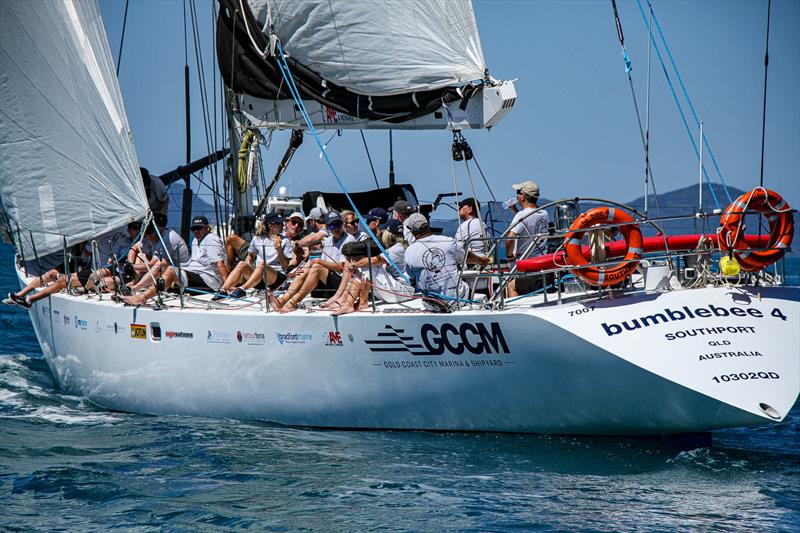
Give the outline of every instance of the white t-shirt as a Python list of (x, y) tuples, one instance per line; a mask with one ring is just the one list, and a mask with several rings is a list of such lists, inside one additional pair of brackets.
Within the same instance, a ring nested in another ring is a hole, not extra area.
[(405, 278), (401, 272), (405, 271), (405, 253), (406, 249), (401, 243), (397, 243), (385, 250), (391, 260), (397, 267), (397, 269), (390, 264), (386, 264), (385, 267), (388, 273), (394, 277), (405, 282)]
[[(278, 257), (278, 253), (275, 247), (272, 236), (266, 235), (261, 236), (255, 236), (251, 239), (248, 253), (254, 253), (257, 257), (256, 265), (260, 265), (266, 261), (266, 264), (278, 272), (285, 273)], [(281, 240), (283, 253), (288, 262), (292, 257), (292, 241), (281, 235)]]
[(365, 232), (360, 230), (355, 234), (351, 234), (355, 240), (355, 241), (359, 242), (364, 241), (369, 239), (369, 235)]
[[(529, 246), (534, 243), (529, 252), (524, 257), (535, 257), (545, 254), (548, 230), (549, 217), (545, 210), (541, 210), (523, 220), (521, 219), (538, 208), (526, 208), (516, 213), (510, 225), (510, 232), (517, 234), (518, 238), (516, 244), (515, 252), (518, 259), (523, 257), (522, 255)], [(543, 235), (538, 237), (535, 235)]]
[(485, 234), (485, 228), (483, 222), (479, 219), (474, 217), (461, 223), (455, 234), (455, 238), (466, 251), (467, 248), (476, 254), (485, 257), (488, 253), (488, 244), (484, 238)]
[(348, 234), (347, 232), (343, 232), (343, 236), (337, 241), (335, 241), (335, 236), (331, 234), (323, 241), (322, 254), (320, 258), (323, 260), (341, 263), (345, 263), (345, 258), (341, 252), (341, 249), (344, 244), (348, 242), (356, 242), (352, 235)]
[(404, 225), (403, 228), (403, 235), (405, 240), (408, 245), (412, 244), (416, 239), (411, 231)]
[[(161, 232), (161, 239), (152, 244), (152, 251), (151, 255), (159, 260), (164, 259), (168, 260), (172, 264), (182, 264), (188, 261), (190, 257), (188, 247), (182, 237), (176, 232), (169, 228), (164, 228)], [(167, 248), (165, 249), (161, 242), (162, 239)]]
[(436, 293), (451, 297), (460, 297), (467, 288), (463, 281), (459, 285), (459, 264), (465, 260), (465, 251), (454, 238), (438, 235), (429, 235), (412, 243), (405, 251), (405, 270), (411, 278), (416, 280), (416, 285), (419, 289)]
[(223, 282), (217, 267), (217, 263), (226, 259), (225, 248), (220, 238), (214, 233), (209, 233), (199, 243), (196, 237), (192, 240), (191, 253), (191, 259), (186, 263), (181, 265), (182, 269), (198, 274), (209, 287), (215, 290), (219, 289)]

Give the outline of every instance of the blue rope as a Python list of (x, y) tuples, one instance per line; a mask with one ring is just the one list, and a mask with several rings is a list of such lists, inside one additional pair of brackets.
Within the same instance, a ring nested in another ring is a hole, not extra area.
[[(687, 120), (668, 72), (659, 48), (651, 33), (650, 38), (655, 50), (660, 64), (664, 73), (674, 100), (676, 104), (685, 128), (689, 136), (692, 147), (698, 160), (700, 159), (700, 154)], [(718, 200), (713, 188), (711, 180), (704, 166), (702, 170), (717, 208), (721, 208)], [(644, 11), (641, 4), (640, 0), (636, 0), (641, 14), (644, 20), (645, 27), (650, 28)]]
[(323, 156), (361, 224), (368, 234), (377, 245), (381, 251), (388, 263), (398, 271), (403, 277), (406, 282), (410, 284), (410, 280), (402, 270), (396, 265), (378, 239), (370, 229), (366, 221), (362, 216), (337, 173), (334, 166), (327, 153), (309, 116), (306, 108), (301, 98), (285, 59), (285, 57), (280, 41), (276, 42), (279, 55), (276, 62), (286, 82), (291, 94), (301, 113), (307, 125), (308, 129), (312, 134), (320, 149)]
[[(697, 127), (699, 127), (700, 123), (691, 100), (686, 89), (665, 37), (661, 29), (660, 25), (654, 12), (653, 11), (652, 17), (668, 56), (684, 96), (694, 119)], [(727, 186), (707, 139), (707, 137), (704, 133), (702, 140), (709, 154), (716, 172), (722, 184), (729, 203), (732, 202)]]

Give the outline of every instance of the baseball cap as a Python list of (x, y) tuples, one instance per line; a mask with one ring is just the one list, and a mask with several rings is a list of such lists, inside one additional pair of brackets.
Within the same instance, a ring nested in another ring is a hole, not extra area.
[(322, 208), (318, 207), (313, 207), (309, 213), (307, 219), (318, 221), (324, 220), (325, 216), (325, 212)]
[(341, 215), (335, 211), (329, 211), (325, 216), (325, 221), (326, 225), (336, 224), (336, 222), (341, 223), (343, 222)]
[(465, 198), (458, 202), (459, 208), (466, 206), (470, 206), (477, 215), (479, 204), (474, 198), (470, 197), (469, 198)]
[(512, 187), (514, 190), (523, 192), (527, 196), (534, 197), (538, 197), (540, 192), (539, 187), (537, 183), (529, 180), (527, 180), (517, 184), (513, 184)]
[(429, 224), (425, 216), (419, 213), (413, 213), (404, 221), (404, 226), (414, 233), (418, 232), (424, 228), (428, 227)]
[(286, 218), (289, 219), (298, 218), (302, 221), (304, 221), (305, 217), (304, 216), (301, 212), (293, 212)]
[(208, 219), (202, 215), (198, 215), (193, 218), (191, 224), (190, 228), (192, 229), (199, 228), (203, 228), (209, 225)]
[(267, 213), (264, 217), (264, 224), (282, 224), (284, 221), (283, 217), (278, 213), (273, 212)]
[(388, 213), (383, 208), (377, 207), (371, 209), (364, 218), (365, 218), (368, 223), (371, 220), (379, 220), (381, 224), (385, 224), (388, 218)]
[(413, 213), (413, 209), (410, 204), (406, 201), (402, 200), (397, 200), (393, 205), (391, 210), (400, 214), (404, 216), (408, 216)]
[(403, 223), (397, 219), (391, 219), (387, 223), (380, 225), (381, 229), (389, 232), (396, 235), (401, 235), (403, 232)]

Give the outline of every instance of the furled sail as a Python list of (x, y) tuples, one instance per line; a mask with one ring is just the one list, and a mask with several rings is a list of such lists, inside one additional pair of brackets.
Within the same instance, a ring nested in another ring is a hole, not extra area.
[(291, 99), (271, 50), (270, 35), (273, 30), (288, 58), (288, 63), (302, 96), (357, 118), (400, 122), (432, 112), (444, 103), (468, 98), (479, 90), (486, 71), (476, 23), (470, 0), (220, 0), (221, 7), (218, 28), (218, 58), (221, 73), (227, 85), (235, 91), (264, 99)]
[(146, 214), (147, 204), (113, 63), (100, 12), (95, 1), (69, 0), (42, 2), (0, 0), (0, 197), (12, 235), (20, 241), (17, 245), (26, 258), (53, 252), (62, 249), (65, 237), (68, 245), (90, 239)]

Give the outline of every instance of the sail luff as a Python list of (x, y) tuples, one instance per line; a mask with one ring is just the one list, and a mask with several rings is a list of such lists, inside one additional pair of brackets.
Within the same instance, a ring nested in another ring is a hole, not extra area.
[(112, 58), (99, 9), (95, 1), (23, 2), (0, 0), (0, 116), (0, 199), (14, 233), (20, 228), (20, 252), (31, 258), (35, 249), (39, 255), (61, 250), (66, 235), (67, 245), (96, 237), (145, 215), (147, 204)]

